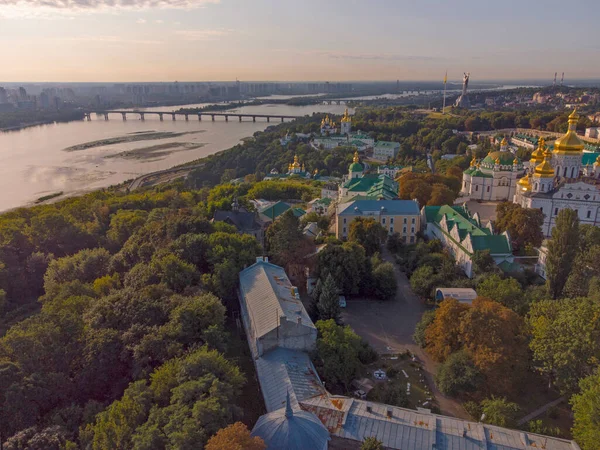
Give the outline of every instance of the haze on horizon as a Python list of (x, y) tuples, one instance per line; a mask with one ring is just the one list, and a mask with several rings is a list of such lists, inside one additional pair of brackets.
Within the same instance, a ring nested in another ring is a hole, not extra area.
[(458, 0), (453, 2), (393, 0), (332, 0), (328, 1), (226, 0), (3, 0), (0, 4), (0, 47), (2, 51), (1, 81), (8, 82), (177, 81), (320, 80), (356, 81), (389, 80), (442, 80), (447, 69), (449, 80), (458, 81), (466, 70), (478, 81), (494, 79), (551, 79), (555, 72), (565, 72), (566, 79), (600, 78), (600, 29), (597, 25), (597, 0), (507, 0), (493, 3), (479, 0)]

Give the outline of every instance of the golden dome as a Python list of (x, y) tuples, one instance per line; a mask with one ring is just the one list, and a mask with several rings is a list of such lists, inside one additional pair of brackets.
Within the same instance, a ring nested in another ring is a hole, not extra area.
[(343, 123), (351, 122), (351, 119), (348, 113), (348, 109), (346, 108), (343, 116), (341, 120), (342, 124)]
[(505, 136), (502, 140), (500, 145), (502, 146), (500, 147), (504, 147), (508, 145), (508, 143), (506, 139), (506, 138)]
[(538, 165), (535, 169), (535, 176), (542, 178), (554, 178), (555, 172), (550, 163), (549, 160), (550, 159), (548, 155), (545, 155), (542, 163)]
[(513, 161), (513, 165), (518, 165), (519, 163), (519, 161), (517, 157), (515, 157), (515, 159)]
[(353, 159), (353, 163), (359, 163), (359, 156), (358, 151), (355, 151)]
[(599, 164), (600, 166), (600, 154), (596, 159), (595, 164)]
[(544, 157), (545, 151), (546, 149), (545, 140), (542, 136), (538, 141), (538, 146), (535, 151), (531, 154), (530, 164), (537, 164), (542, 162)]
[(529, 176), (525, 176), (520, 179), (519, 179), (517, 183), (523, 191), (531, 190), (530, 178)]
[(579, 117), (575, 110), (569, 115), (568, 122), (568, 132), (563, 136), (555, 141), (554, 149), (554, 153), (564, 154), (565, 153), (578, 153), (584, 150), (584, 142), (576, 135), (576, 127)]
[(499, 165), (500, 163), (500, 159), (501, 158), (497, 157), (494, 162), (495, 164)]
[(474, 155), (470, 163), (470, 167), (474, 167), (475, 166), (477, 161), (476, 160), (475, 156)]
[(291, 168), (294, 169), (299, 169), (301, 166), (299, 162), (298, 156), (296, 154), (294, 157), (294, 161), (291, 165)]

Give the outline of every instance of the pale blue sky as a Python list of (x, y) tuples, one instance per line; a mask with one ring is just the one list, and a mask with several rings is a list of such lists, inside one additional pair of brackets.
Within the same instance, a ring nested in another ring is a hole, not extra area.
[(564, 71), (566, 78), (600, 78), (600, 29), (598, 0), (505, 0), (493, 3), (486, 0), (435, 1), (431, 0), (318, 0), (1, 0), (0, 5), (0, 42), (2, 67), (0, 81), (147, 81), (266, 80), (440, 80), (447, 68), (450, 80), (460, 80), (463, 71), (470, 71), (473, 80), (547, 78)]

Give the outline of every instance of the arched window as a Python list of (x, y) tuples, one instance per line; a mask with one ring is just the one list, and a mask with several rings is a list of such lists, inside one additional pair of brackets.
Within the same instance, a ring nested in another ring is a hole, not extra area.
[(571, 178), (575, 178), (575, 167), (573, 167), (571, 171)]
[(568, 169), (566, 166), (564, 169), (564, 173), (563, 175), (566, 179), (567, 175), (567, 171)]
[(538, 189), (538, 183), (535, 183), (534, 189), (537, 191)]

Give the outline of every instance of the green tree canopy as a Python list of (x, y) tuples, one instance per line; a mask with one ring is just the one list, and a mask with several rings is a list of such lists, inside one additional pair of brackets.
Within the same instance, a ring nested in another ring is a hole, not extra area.
[(572, 397), (570, 401), (573, 408), (574, 420), (574, 425), (572, 429), (574, 438), (583, 450), (598, 450), (600, 441), (600, 368), (597, 368), (594, 374), (582, 379), (579, 383), (580, 392)]
[(552, 231), (552, 238), (548, 245), (548, 253), (546, 262), (547, 270), (547, 280), (550, 296), (555, 299), (561, 297), (577, 252), (579, 244), (579, 221), (576, 210), (568, 209), (562, 209), (556, 217), (555, 225)]

